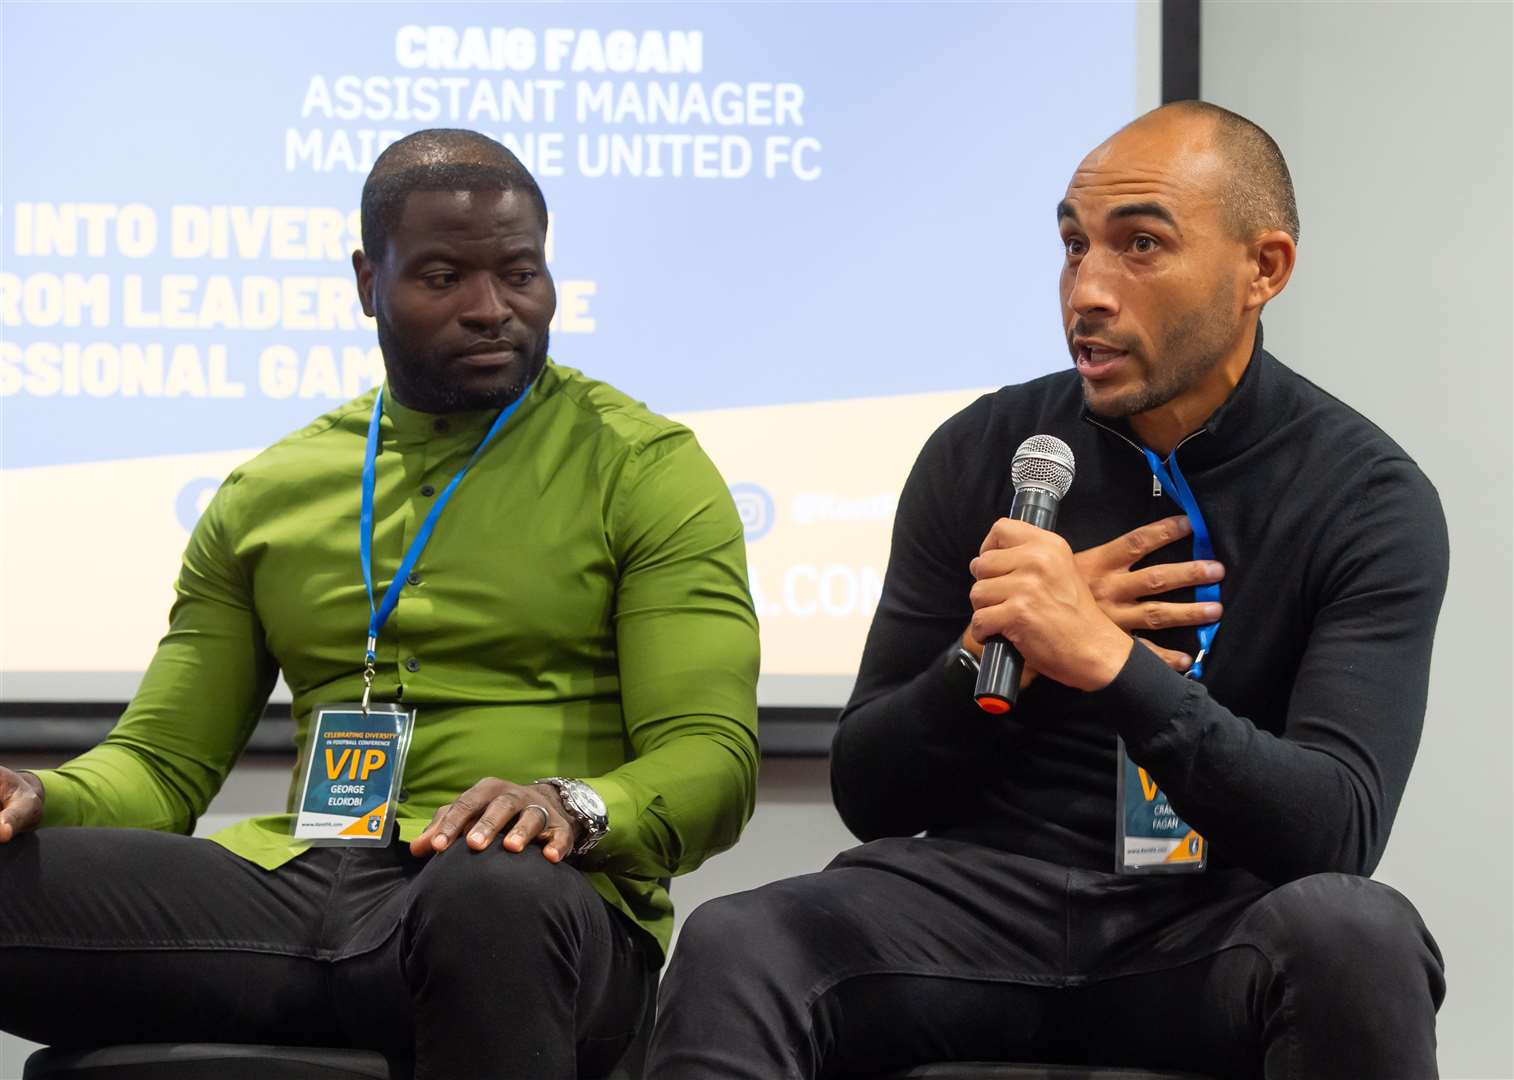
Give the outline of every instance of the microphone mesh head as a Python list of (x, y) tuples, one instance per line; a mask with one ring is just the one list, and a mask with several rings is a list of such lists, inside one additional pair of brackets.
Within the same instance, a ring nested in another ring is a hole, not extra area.
[(1012, 482), (1016, 492), (1025, 487), (1035, 487), (1050, 491), (1059, 499), (1066, 496), (1074, 477), (1074, 456), (1069, 446), (1061, 439), (1048, 435), (1035, 435), (1024, 441), (1015, 453), (1012, 464)]

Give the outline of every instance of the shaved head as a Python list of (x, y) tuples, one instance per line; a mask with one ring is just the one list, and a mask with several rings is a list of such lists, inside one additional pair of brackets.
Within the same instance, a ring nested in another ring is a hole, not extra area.
[(1165, 452), (1204, 421), (1238, 382), (1251, 359), (1261, 308), (1285, 286), (1296, 260), (1297, 211), (1287, 167), (1273, 140), (1248, 120), (1209, 104), (1188, 102), (1164, 106), (1128, 124), (1087, 155), (1077, 168), (1056, 211), (1066, 255), (1060, 280), (1064, 328), (1090, 411), (1104, 417), (1126, 417), (1147, 445)]
[(424, 129), (394, 142), (377, 158), (364, 185), (361, 200), (361, 228), (364, 251), (371, 260), (383, 259), (390, 233), (400, 222), (409, 194), (423, 191), (485, 191), (516, 192), (527, 197), (537, 211), (544, 234), (547, 227), (547, 207), (537, 182), (508, 148), (483, 134), (461, 129)]
[(1183, 101), (1161, 106), (1130, 123), (1122, 132), (1152, 125), (1199, 125), (1207, 136), (1210, 148), (1220, 157), (1223, 167), (1218, 177), (1219, 189), (1214, 193), (1224, 211), (1225, 219), (1237, 238), (1248, 241), (1264, 231), (1282, 230), (1297, 242), (1301, 233), (1293, 184), (1285, 159), (1276, 142), (1265, 130), (1246, 118), (1221, 107), (1203, 101)]

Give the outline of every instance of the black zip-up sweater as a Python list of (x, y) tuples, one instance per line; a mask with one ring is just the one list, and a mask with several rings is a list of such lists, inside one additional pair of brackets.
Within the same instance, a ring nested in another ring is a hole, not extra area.
[[(1211, 843), (1211, 865), (1237, 865), (1275, 883), (1327, 870), (1369, 875), (1382, 855), (1422, 733), (1433, 634), (1447, 575), (1448, 543), (1437, 493), (1413, 461), (1376, 426), (1262, 351), (1260, 327), (1251, 363), (1227, 401), (1174, 452), (1202, 510), (1226, 575), (1220, 586), (1224, 614), (1200, 681), (1184, 678), (1138, 644), (1112, 685), (1086, 694), (1038, 677), (1008, 716), (990, 716), (948, 685), (944, 662), (971, 618), (969, 566), (990, 526), (1011, 505), (1011, 457), (1024, 438), (1043, 432), (1066, 440), (1076, 457), (1076, 478), (1059, 511), (1058, 530), (1076, 551), (1103, 543), (1140, 525), (1182, 512), (1166, 491), (1158, 496), (1138, 440), (1125, 423), (1094, 418), (1083, 407), (1079, 377), (1071, 370), (986, 395), (944, 423), (924, 446), (901, 495), (886, 578), (852, 698), (842, 714), (832, 753), (832, 786), (843, 821), (863, 840), (922, 832), (972, 841), (1072, 867), (1114, 870), (1117, 733), (1163, 788), (1177, 812)], [(1156, 643), (1196, 654), (1196, 634), (1187, 629), (1151, 633)], [(1137, 565), (1192, 559), (1187, 537)], [(1192, 600), (1188, 589), (1163, 598)]]

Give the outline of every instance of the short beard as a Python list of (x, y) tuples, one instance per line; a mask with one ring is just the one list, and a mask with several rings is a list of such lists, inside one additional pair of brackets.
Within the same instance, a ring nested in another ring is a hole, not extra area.
[(378, 338), (393, 396), (409, 407), (424, 413), (443, 414), (501, 409), (519, 399), (542, 372), (547, 361), (550, 335), (545, 331), (523, 370), (501, 386), (486, 390), (473, 390), (439, 380), (437, 373), (444, 369), (445, 357), (417, 355), (400, 345), (383, 314), (376, 314)]
[[(1222, 283), (1207, 306), (1191, 310), (1164, 333), (1156, 348), (1164, 362), (1159, 366), (1146, 362), (1147, 380), (1123, 396), (1095, 407), (1084, 385), (1085, 404), (1091, 412), (1106, 418), (1126, 418), (1158, 408), (1171, 402), (1212, 371), (1221, 362), (1234, 340), (1235, 324), (1222, 325), (1218, 316), (1229, 308), (1229, 284)], [(1077, 334), (1089, 333), (1084, 328), (1074, 328)]]

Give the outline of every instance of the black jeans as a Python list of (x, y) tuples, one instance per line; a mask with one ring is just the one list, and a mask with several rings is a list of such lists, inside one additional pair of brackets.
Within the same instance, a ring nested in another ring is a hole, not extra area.
[(58, 828), (26, 834), (0, 847), (0, 1029), (56, 1046), (174, 1040), (367, 1047), (414, 1060), (415, 1076), (429, 1080), (491, 1077), (560, 1080), (608, 1072), (636, 1033), (656, 961), (650, 937), (605, 903), (575, 868), (547, 862), (535, 845), (516, 855), (497, 846), (475, 853), (461, 843), (425, 861), (411, 857), (406, 846), (315, 849), (269, 872), (205, 840), (131, 829)]
[(1239, 869), (1192, 876), (1135, 878), (1073, 870), (959, 841), (891, 838), (841, 854), (825, 871), (708, 902), (690, 915), (663, 980), (648, 1073), (658, 1080), (866, 1077), (930, 1061), (994, 1060), (1188, 1069), (1224, 1077), (1307, 1078), (1311, 1080), (1428, 1080), (1436, 1076), (1434, 1020), (1445, 990), (1440, 953), (1412, 906), (1398, 892), (1364, 878), (1327, 873), (1274, 888)]

